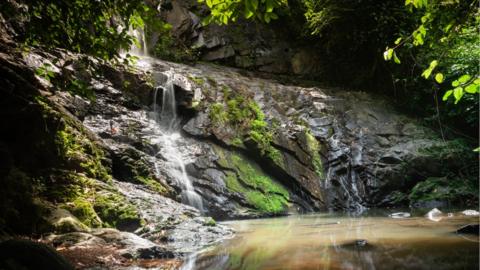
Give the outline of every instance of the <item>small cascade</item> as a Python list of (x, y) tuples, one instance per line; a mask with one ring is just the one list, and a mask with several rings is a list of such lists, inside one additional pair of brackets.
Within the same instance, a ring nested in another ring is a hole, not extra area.
[(148, 56), (148, 48), (147, 41), (144, 28), (138, 28), (136, 29), (130, 28), (128, 32), (131, 36), (135, 37), (135, 38), (138, 42), (138, 44), (132, 44), (131, 49), (130, 47), (129, 53), (133, 54), (133, 55)]
[[(178, 119), (176, 111), (176, 105), (174, 88), (172, 80), (173, 76), (173, 69), (164, 73), (167, 77), (167, 80), (161, 86), (157, 87), (154, 93), (153, 117), (158, 125), (157, 129), (159, 133), (156, 139), (161, 149), (157, 155), (161, 155), (167, 162), (169, 166), (169, 172), (175, 180), (182, 190), (181, 196), (183, 203), (193, 206), (203, 212), (203, 205), (202, 200), (198, 193), (195, 191), (191, 181), (186, 172), (184, 159), (179, 149), (178, 144), (182, 142), (182, 137), (178, 129)], [(157, 103), (158, 90), (162, 90), (162, 105), (159, 109)]]

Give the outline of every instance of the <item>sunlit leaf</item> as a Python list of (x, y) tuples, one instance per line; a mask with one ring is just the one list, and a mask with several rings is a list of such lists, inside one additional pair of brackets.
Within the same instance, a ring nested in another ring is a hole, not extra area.
[(443, 83), (444, 79), (444, 75), (441, 73), (437, 73), (435, 76), (435, 80), (438, 81), (436, 82), (440, 84)]
[(464, 94), (463, 89), (462, 87), (458, 87), (453, 90), (453, 94), (456, 100), (455, 99), (455, 104), (459, 102), (458, 101), (462, 98), (463, 94)]
[(401, 62), (399, 58), (397, 56), (395, 52), (393, 54), (394, 62), (397, 64), (401, 64)]
[(457, 80), (462, 84), (463, 84), (470, 80), (471, 76), (467, 74), (463, 75)]
[(393, 49), (388, 49), (387, 47), (387, 49), (384, 53), (384, 58), (386, 61), (391, 60), (391, 59), (393, 55), (393, 51), (394, 53)]
[(445, 101), (449, 98), (448, 97), (452, 95), (453, 91), (454, 90), (448, 90), (444, 95), (442, 99), (444, 101)]
[(480, 88), (480, 85), (476, 84), (470, 84), (464, 88), (465, 92), (472, 94), (474, 94), (478, 92), (479, 92)]

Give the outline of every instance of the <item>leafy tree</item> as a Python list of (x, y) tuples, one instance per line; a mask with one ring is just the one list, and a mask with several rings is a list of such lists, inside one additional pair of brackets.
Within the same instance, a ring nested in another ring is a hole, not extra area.
[(55, 0), (38, 1), (34, 0), (27, 0), (28, 11), (26, 29), (23, 39), (30, 45), (36, 45), (41, 44), (45, 46), (65, 48), (72, 51), (90, 54), (105, 59), (111, 59), (117, 57), (120, 49), (128, 49), (136, 40), (128, 34), (129, 27), (144, 27), (142, 16), (148, 15), (150, 8), (144, 4), (144, 0), (104, 0), (100, 1), (84, 0), (67, 1)]
[(420, 24), (410, 35), (397, 38), (393, 48), (387, 48), (384, 54), (385, 61), (393, 59), (395, 63), (400, 64), (400, 60), (394, 50), (404, 47), (409, 48), (420, 46), (425, 46), (429, 49), (423, 53), (433, 58), (420, 75), (424, 78), (434, 80), (438, 85), (448, 81), (452, 88), (446, 91), (443, 97), (444, 102), (450, 97), (454, 97), (456, 105), (465, 94), (476, 94), (480, 92), (480, 79), (478, 75), (478, 59), (480, 59), (480, 46), (478, 38), (478, 24), (480, 20), (478, 16), (478, 1), (466, 1), (454, 0), (450, 1), (440, 0), (429, 1), (425, 0), (406, 0), (405, 5), (412, 13), (415, 9), (421, 13)]
[(269, 22), (272, 20), (278, 19), (276, 12), (279, 8), (287, 6), (287, 0), (198, 0), (198, 2), (206, 4), (211, 11), (209, 16), (204, 19), (204, 23), (207, 24), (213, 22), (220, 24), (226, 24), (237, 21), (239, 17), (244, 17), (247, 19), (256, 19), (263, 22)]

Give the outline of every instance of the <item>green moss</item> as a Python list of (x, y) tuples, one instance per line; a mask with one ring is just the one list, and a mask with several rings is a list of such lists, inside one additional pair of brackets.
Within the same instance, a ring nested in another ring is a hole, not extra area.
[(167, 189), (161, 184), (154, 179), (150, 177), (140, 176), (136, 176), (136, 180), (141, 183), (149, 187), (153, 190), (156, 191), (161, 194), (165, 194), (167, 193)]
[(228, 120), (228, 116), (225, 111), (222, 103), (215, 103), (210, 106), (209, 115), (210, 119), (214, 125), (218, 125), (226, 123)]
[(245, 147), (244, 143), (242, 139), (238, 137), (235, 137), (231, 142), (232, 145), (238, 147), (244, 148)]
[(449, 179), (445, 177), (431, 177), (415, 185), (408, 196), (411, 205), (418, 202), (425, 202), (437, 200), (440, 201), (447, 201), (454, 204), (465, 204), (469, 201), (471, 202), (478, 201), (478, 186), (473, 185), (468, 181), (457, 179)]
[(124, 227), (133, 225), (137, 227), (141, 226), (142, 222), (137, 210), (134, 206), (126, 202), (125, 198), (117, 194), (111, 193), (103, 194), (98, 194), (95, 199), (94, 206), (93, 206), (98, 215), (104, 223), (104, 225), (121, 229)]
[(226, 187), (231, 191), (243, 194), (248, 202), (258, 211), (264, 213), (271, 213), (275, 214), (284, 211), (288, 204), (289, 194), (287, 190), (280, 185), (276, 183), (269, 177), (261, 172), (261, 170), (257, 167), (237, 154), (229, 155), (222, 153), (220, 155), (227, 166), (236, 172), (227, 172), (225, 180)]
[(64, 204), (63, 207), (70, 211), (73, 215), (77, 217), (82, 223), (90, 227), (99, 227), (103, 224), (101, 220), (95, 211), (91, 202), (87, 199), (83, 197), (78, 197), (72, 202)]
[(325, 179), (323, 166), (319, 152), (320, 150), (320, 145), (316, 138), (313, 136), (309, 130), (306, 130), (305, 133), (308, 150), (308, 151), (312, 158), (312, 163), (314, 170), (318, 176), (322, 179)]
[(74, 173), (67, 171), (57, 170), (53, 170), (48, 172), (50, 175), (42, 180), (42, 182), (45, 186), (45, 190), (41, 194), (45, 197), (51, 201), (56, 201), (62, 203), (70, 202), (80, 197), (88, 197), (94, 188), (94, 181), (80, 174)]
[(106, 169), (101, 162), (104, 158), (104, 152), (97, 147), (84, 135), (80, 132), (67, 125), (66, 125), (64, 129), (58, 130), (56, 134), (56, 142), (59, 154), (70, 166), (79, 165), (88, 176), (94, 178), (105, 181), (111, 180), (111, 177)]
[(216, 226), (216, 222), (213, 218), (209, 217), (207, 218), (206, 219), (204, 223), (204, 226), (208, 226), (212, 227)]
[(203, 78), (199, 77), (188, 76), (189, 79), (194, 82), (198, 85), (200, 86), (205, 84), (205, 80)]
[(227, 172), (226, 178), (225, 179), (225, 183), (227, 187), (229, 190), (241, 193), (245, 192), (246, 190), (240, 183), (237, 178), (236, 174), (232, 172)]
[(253, 204), (256, 208), (262, 212), (267, 213), (281, 213), (285, 208), (288, 202), (284, 197), (280, 196), (274, 196), (260, 192), (256, 191), (251, 191), (246, 194), (247, 201)]
[(224, 98), (224, 103), (215, 103), (210, 106), (209, 116), (213, 125), (217, 127), (223, 128), (223, 125), (229, 125), (238, 136), (232, 139), (231, 144), (235, 146), (244, 146), (244, 141), (248, 140), (253, 141), (263, 156), (267, 157), (280, 167), (284, 166), (283, 156), (273, 145), (274, 132), (265, 120), (265, 116), (256, 102), (250, 97), (238, 93), (232, 94), (228, 87), (223, 86)]

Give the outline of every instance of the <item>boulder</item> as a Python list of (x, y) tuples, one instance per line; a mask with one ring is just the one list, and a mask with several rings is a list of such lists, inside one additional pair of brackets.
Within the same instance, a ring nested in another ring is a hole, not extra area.
[(26, 270), (42, 269), (61, 270), (73, 270), (74, 268), (69, 262), (48, 245), (28, 240), (10, 239), (0, 243), (0, 265), (2, 269), (9, 270), (25, 269)]

